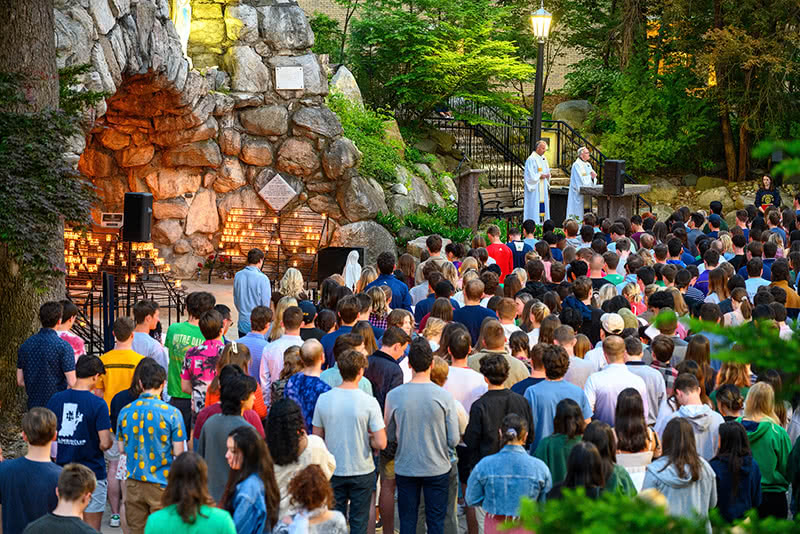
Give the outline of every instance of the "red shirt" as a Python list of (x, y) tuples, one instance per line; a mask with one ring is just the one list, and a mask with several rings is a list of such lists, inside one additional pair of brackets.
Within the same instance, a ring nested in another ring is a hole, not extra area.
[(504, 278), (513, 271), (513, 254), (509, 248), (509, 247), (504, 244), (497, 243), (486, 246), (488, 255), (494, 259), (501, 270), (500, 283), (504, 283)]

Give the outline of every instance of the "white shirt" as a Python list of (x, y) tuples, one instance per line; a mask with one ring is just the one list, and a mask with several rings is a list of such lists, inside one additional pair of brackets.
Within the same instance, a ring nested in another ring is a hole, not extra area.
[(270, 404), (268, 400), (271, 398), (270, 389), (272, 382), (277, 381), (284, 366), (284, 352), (290, 347), (295, 346), (299, 347), (303, 345), (303, 339), (298, 335), (284, 335), (265, 346), (262, 353), (262, 357), (259, 370), (259, 381), (266, 406)]
[(455, 367), (451, 366), (448, 374), (448, 378), (444, 385), (444, 389), (451, 393), (456, 400), (460, 402), (468, 414), (472, 404), (488, 390), (488, 386), (483, 376), (478, 372), (470, 368)]
[(540, 329), (539, 328), (535, 328), (528, 332), (529, 343), (529, 347), (532, 349), (538, 342), (539, 334)]
[(427, 281), (426, 281), (410, 289), (409, 293), (411, 297), (412, 301), (412, 305), (414, 306), (421, 301), (426, 299), (429, 293), (429, 285)]
[(599, 371), (604, 368), (607, 364), (603, 350), (602, 345), (602, 340), (595, 345), (594, 349), (591, 349), (584, 354), (584, 361), (590, 362), (594, 367), (595, 371)]
[(643, 398), (645, 420), (648, 415), (648, 401), (646, 385), (643, 379), (630, 371), (624, 363), (614, 363), (607, 365), (604, 370), (591, 374), (585, 383), (584, 390), (591, 407), (597, 419), (601, 420), (613, 427), (617, 400), (619, 393), (628, 388), (635, 388)]
[(521, 329), (517, 326), (515, 324), (511, 323), (512, 324), (502, 324), (502, 326), (504, 330), (506, 339), (506, 343), (508, 344), (510, 337), (514, 332), (521, 331)]
[(398, 362), (399, 367), (400, 367), (403, 374), (403, 384), (410, 382), (413, 376), (410, 366), (408, 357), (404, 357), (401, 361)]

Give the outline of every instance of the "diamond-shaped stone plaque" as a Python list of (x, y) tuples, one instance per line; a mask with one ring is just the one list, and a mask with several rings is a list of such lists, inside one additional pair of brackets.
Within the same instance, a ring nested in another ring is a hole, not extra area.
[(287, 204), (293, 200), (297, 193), (282, 177), (280, 174), (276, 174), (274, 178), (267, 183), (258, 193), (275, 211), (281, 211)]

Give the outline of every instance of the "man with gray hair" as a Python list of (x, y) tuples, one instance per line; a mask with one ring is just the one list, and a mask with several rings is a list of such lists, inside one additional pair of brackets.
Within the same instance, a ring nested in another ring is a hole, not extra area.
[(577, 152), (577, 158), (572, 166), (568, 196), (567, 205), (566, 217), (579, 220), (583, 217), (585, 209), (584, 199), (583, 195), (580, 191), (580, 187), (596, 185), (596, 181), (597, 173), (593, 171), (590, 161), (590, 151), (585, 147), (580, 147)]
[(541, 139), (536, 145), (534, 152), (530, 155), (526, 161), (524, 173), (524, 215), (523, 220), (533, 220), (536, 224), (540, 224), (546, 220), (550, 219), (549, 190), (551, 174), (547, 159), (544, 155), (548, 148), (547, 143)]

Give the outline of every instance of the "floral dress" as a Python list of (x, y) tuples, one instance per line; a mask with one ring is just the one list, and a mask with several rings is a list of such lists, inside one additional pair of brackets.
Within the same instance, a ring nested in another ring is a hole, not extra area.
[(310, 434), (312, 430), (312, 420), (317, 400), (321, 394), (333, 389), (318, 377), (307, 375), (303, 373), (298, 373), (289, 378), (284, 390), (284, 396), (295, 401), (301, 408), (306, 425), (306, 430)]

